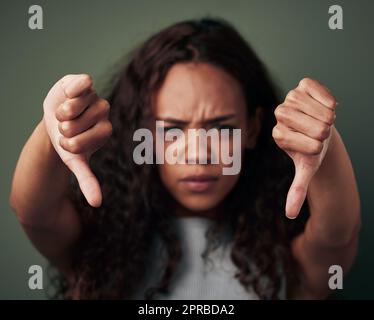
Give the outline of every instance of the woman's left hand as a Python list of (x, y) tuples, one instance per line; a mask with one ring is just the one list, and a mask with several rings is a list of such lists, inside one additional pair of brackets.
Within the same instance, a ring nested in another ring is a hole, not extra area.
[(328, 148), (336, 116), (335, 113), (337, 102), (328, 89), (315, 80), (307, 78), (303, 78), (300, 82), (298, 86), (287, 94), (285, 101), (276, 108), (274, 113), (277, 119), (277, 123), (273, 130), (272, 134), (276, 144), (288, 154), (293, 160), (295, 167), (295, 176), (287, 196), (286, 207), (286, 215), (290, 218), (296, 218), (306, 197), (309, 184), (312, 178), (319, 168), (324, 158)]

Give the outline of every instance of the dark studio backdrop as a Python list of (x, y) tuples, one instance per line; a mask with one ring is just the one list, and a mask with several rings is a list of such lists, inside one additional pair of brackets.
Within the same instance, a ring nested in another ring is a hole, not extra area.
[[(261, 0), (255, 1), (225, 0), (170, 0), (148, 1), (142, 0), (80, 1), (13, 1), (7, 0), (0, 3), (0, 60), (1, 120), (0, 239), (0, 299), (24, 298), (45, 299), (48, 280), (44, 272), (44, 290), (30, 290), (28, 286), (28, 269), (30, 265), (47, 266), (47, 262), (33, 247), (23, 232), (9, 206), (9, 195), (12, 176), (20, 151), (42, 116), (42, 102), (50, 87), (62, 76), (69, 73), (88, 73), (93, 76), (95, 84), (100, 88), (121, 57), (156, 31), (175, 22), (192, 18), (200, 18), (207, 15), (224, 18), (233, 24), (249, 42), (268, 67), (278, 85), (286, 92), (296, 86), (303, 77), (308, 76), (317, 79), (329, 87), (339, 102), (336, 126), (343, 138), (353, 163), (361, 196), (363, 225), (358, 256), (352, 271), (344, 280), (344, 288), (333, 297), (347, 299), (374, 298), (374, 235), (373, 166), (374, 160), (373, 131), (374, 106), (372, 102), (374, 62), (373, 30), (374, 1), (367, 0), (353, 1)], [(39, 4), (43, 10), (43, 30), (31, 30), (28, 25), (30, 5)], [(343, 10), (343, 30), (330, 30), (328, 24), (330, 16), (328, 10), (331, 5), (340, 5)]]

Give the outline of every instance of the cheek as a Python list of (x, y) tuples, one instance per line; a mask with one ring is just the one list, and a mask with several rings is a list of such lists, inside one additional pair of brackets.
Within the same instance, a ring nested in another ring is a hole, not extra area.
[(170, 190), (172, 188), (177, 184), (178, 177), (179, 175), (179, 171), (175, 165), (169, 165), (165, 163), (166, 164), (159, 164), (158, 166), (158, 170), (160, 178), (165, 187)]

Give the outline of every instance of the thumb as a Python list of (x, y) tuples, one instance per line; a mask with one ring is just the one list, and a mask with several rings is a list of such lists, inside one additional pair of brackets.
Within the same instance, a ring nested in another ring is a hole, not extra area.
[(314, 172), (312, 168), (305, 165), (301, 163), (295, 165), (295, 175), (287, 196), (286, 205), (286, 216), (291, 219), (295, 219), (298, 215), (306, 197), (309, 184), (314, 174)]
[(81, 190), (87, 201), (91, 206), (96, 207), (100, 207), (102, 200), (102, 196), (101, 189), (99, 183), (97, 179), (91, 170), (88, 163), (86, 159), (75, 158), (68, 162), (67, 161), (67, 165), (76, 177), (79, 184)]

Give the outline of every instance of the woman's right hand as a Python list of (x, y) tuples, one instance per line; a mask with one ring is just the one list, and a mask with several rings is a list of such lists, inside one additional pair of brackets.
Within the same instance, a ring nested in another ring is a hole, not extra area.
[(107, 101), (98, 97), (92, 87), (92, 81), (91, 77), (85, 74), (79, 75), (66, 75), (53, 86), (47, 95), (43, 103), (44, 115), (43, 119), (45, 123), (50, 140), (59, 156), (76, 177), (81, 190), (89, 204), (95, 207), (100, 207), (102, 200), (102, 195), (99, 183), (89, 166), (89, 160), (92, 154), (105, 144), (112, 132), (112, 126), (108, 119), (110, 106)]

